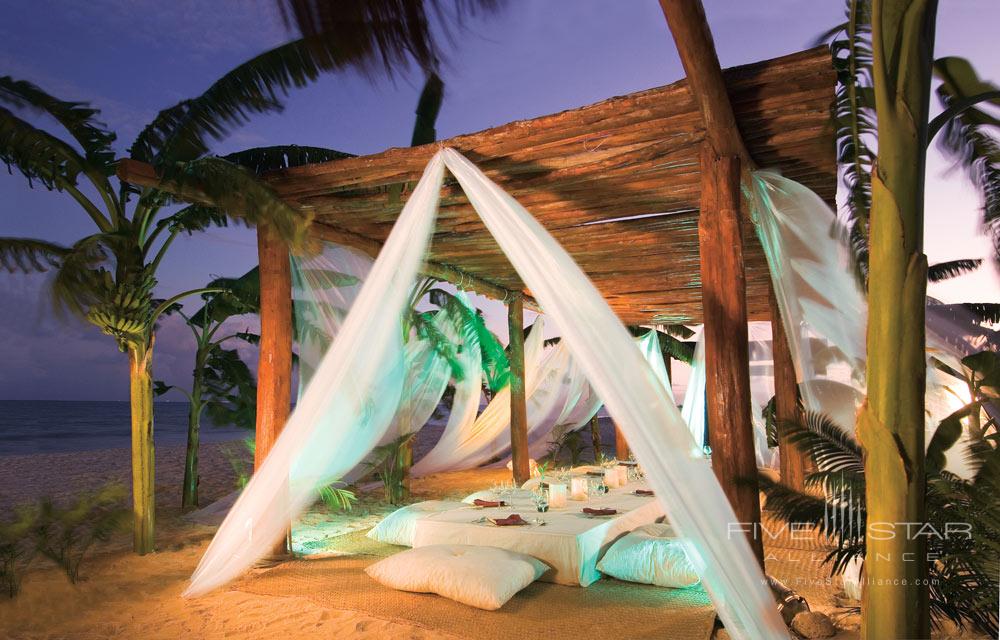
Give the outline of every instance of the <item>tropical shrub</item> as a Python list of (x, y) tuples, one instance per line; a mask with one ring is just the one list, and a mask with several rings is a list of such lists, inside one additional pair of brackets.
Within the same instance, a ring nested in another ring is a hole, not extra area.
[[(926, 461), (926, 524), (922, 529), (929, 561), (930, 603), (933, 625), (945, 618), (962, 627), (968, 626), (997, 637), (1000, 582), (1000, 458), (994, 437), (974, 440), (967, 454), (976, 471), (969, 481), (945, 470), (945, 452), (958, 441), (963, 429), (962, 421), (979, 408), (975, 402), (942, 420), (928, 447)], [(767, 498), (764, 510), (786, 522), (811, 525), (837, 545), (825, 559), (831, 566), (831, 575), (841, 573), (854, 558), (864, 558), (867, 522), (865, 474), (862, 448), (847, 431), (822, 414), (806, 412), (804, 424), (787, 423), (790, 442), (808, 455), (817, 470), (806, 477), (804, 493), (760, 475), (759, 483)]]

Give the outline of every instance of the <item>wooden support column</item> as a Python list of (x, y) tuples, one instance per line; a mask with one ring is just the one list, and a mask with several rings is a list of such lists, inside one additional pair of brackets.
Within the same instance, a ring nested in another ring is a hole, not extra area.
[[(260, 468), (283, 428), (290, 412), (293, 338), (290, 260), (287, 246), (274, 229), (261, 224), (257, 230), (260, 283), (260, 309), (261, 331), (259, 354), (256, 423), (255, 470)], [(284, 553), (287, 545), (283, 542), (276, 547), (275, 553)]]
[(702, 191), (699, 232), (705, 340), (707, 407), (713, 469), (730, 501), (739, 520), (750, 532), (750, 543), (763, 567), (763, 548), (759, 533), (760, 507), (756, 478), (757, 470), (751, 414), (746, 293), (740, 213), (740, 160), (734, 156), (720, 157), (707, 141), (702, 147), (701, 160)]
[(615, 425), (615, 458), (620, 461), (628, 460), (630, 453), (628, 444), (623, 433), (616, 422)]
[(775, 395), (775, 416), (777, 423), (777, 430), (781, 479), (783, 483), (800, 491), (804, 489), (805, 474), (807, 469), (806, 458), (800, 449), (790, 442), (785, 425), (789, 422), (800, 423), (802, 418), (798, 403), (798, 391), (797, 378), (789, 344), (773, 289), (770, 294), (770, 303), (772, 335), (773, 372)]
[(508, 306), (510, 380), (511, 424), (511, 452), (514, 481), (520, 485), (527, 481), (530, 477), (529, 450), (528, 444), (526, 399), (524, 373), (524, 334), (523, 299), (519, 296), (515, 296)]

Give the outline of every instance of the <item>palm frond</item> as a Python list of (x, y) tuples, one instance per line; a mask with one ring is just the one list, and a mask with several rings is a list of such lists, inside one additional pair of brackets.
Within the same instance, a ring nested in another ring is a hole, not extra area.
[(432, 73), (428, 78), (421, 93), (416, 110), (416, 117), (410, 146), (417, 146), (434, 142), (437, 138), (435, 125), (444, 96), (444, 83), (436, 73)]
[(223, 159), (246, 168), (255, 174), (260, 175), (267, 172), (351, 157), (353, 154), (327, 148), (293, 145), (274, 146), (253, 148), (225, 155)]
[(927, 277), (930, 282), (941, 282), (977, 270), (982, 264), (982, 259), (960, 259), (929, 265)]
[(867, 281), (868, 245), (868, 221), (871, 202), (871, 187), (870, 174), (875, 155), (870, 144), (876, 136), (876, 119), (871, 80), (872, 53), (871, 34), (871, 0), (848, 0), (845, 22), (823, 34), (821, 41), (830, 40), (830, 47), (837, 79), (832, 115), (837, 143), (838, 163), (843, 167), (843, 179), (848, 191), (844, 206), (846, 231), (857, 278), (864, 285)]
[(863, 454), (860, 446), (853, 437), (824, 414), (808, 411), (805, 415), (805, 423), (801, 425), (791, 422), (782, 425), (787, 431), (790, 442), (809, 454), (820, 470), (863, 473)]
[(76, 184), (77, 177), (89, 168), (87, 161), (69, 145), (43, 130), (37, 128), (15, 115), (8, 109), (0, 107), (0, 162), (6, 163), (9, 173), (14, 166), (27, 178), (30, 184), (36, 179), (49, 189), (62, 189)]
[(271, 188), (259, 180), (247, 169), (220, 158), (209, 157), (177, 164), (172, 178), (180, 192), (198, 192), (230, 217), (240, 219), (253, 226), (265, 222), (277, 230), (281, 237), (294, 247), (300, 246), (305, 240), (305, 232), (309, 218), (283, 201)]
[(92, 108), (88, 103), (61, 100), (50, 95), (34, 84), (23, 80), (16, 80), (9, 76), (2, 76), (0, 80), (0, 101), (19, 108), (47, 114), (59, 122), (81, 147), (88, 162), (92, 167), (103, 168), (104, 175), (108, 176), (112, 174), (115, 155), (112, 145), (117, 136), (107, 129), (105, 124), (97, 120), (99, 110)]
[(996, 323), (1000, 323), (1000, 304), (996, 303), (963, 303), (961, 306), (976, 315), (981, 322)]
[(258, 313), (260, 304), (260, 290), (259, 267), (255, 267), (243, 275), (237, 278), (217, 278), (208, 283), (205, 287), (212, 288), (221, 288), (225, 291), (204, 294), (205, 304), (192, 315), (189, 322), (197, 327), (202, 327), (210, 323), (220, 323), (231, 317), (251, 313)]
[(339, 43), (326, 36), (316, 36), (289, 42), (250, 59), (224, 75), (199, 96), (164, 110), (141, 132), (129, 150), (131, 157), (169, 170), (175, 162), (195, 160), (207, 153), (210, 140), (221, 140), (233, 129), (246, 123), (252, 115), (279, 111), (283, 108), (281, 101), (292, 89), (301, 88), (316, 80), (321, 73), (341, 70), (357, 63), (358, 58), (350, 53)]
[(434, 288), (428, 291), (429, 301), (450, 315), (457, 322), (459, 331), (465, 345), (480, 350), (483, 370), (489, 387), (493, 392), (509, 383), (510, 367), (507, 353), (497, 337), (489, 329), (481, 313), (467, 305), (459, 298), (442, 289)]
[(64, 257), (70, 252), (70, 248), (43, 240), (27, 238), (2, 237), (0, 241), (0, 267), (11, 273), (16, 272), (29, 273), (46, 271), (51, 268), (60, 266)]
[[(995, 135), (1000, 128), (1000, 120), (983, 110), (971, 106), (959, 112), (941, 128), (942, 136), (938, 138), (940, 148), (960, 165), (966, 168), (983, 197), (983, 225), (990, 235), (994, 246), (995, 260), (1000, 264), (1000, 143)], [(934, 73), (942, 82), (936, 91), (946, 109), (975, 95), (989, 90), (996, 91), (997, 86), (981, 80), (971, 65), (963, 58), (947, 57), (934, 61)], [(996, 105), (1000, 105), (1000, 97), (990, 101)]]
[[(287, 27), (295, 27), (304, 36), (325, 36), (327, 42), (337, 45), (339, 55), (349, 58), (362, 71), (373, 72), (380, 67), (390, 75), (397, 68), (408, 66), (411, 57), (422, 69), (435, 70), (443, 56), (431, 25), (432, 19), (448, 36), (448, 22), (452, 17), (445, 13), (440, 0), (341, 0), (335, 3), (324, 0), (275, 0)], [(452, 4), (457, 20), (480, 11), (494, 11), (503, 4), (502, 0), (454, 0)]]

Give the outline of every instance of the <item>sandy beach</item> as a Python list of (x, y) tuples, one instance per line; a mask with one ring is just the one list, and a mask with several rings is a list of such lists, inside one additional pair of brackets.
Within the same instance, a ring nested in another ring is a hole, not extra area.
[[(389, 638), (414, 640), (493, 637), (474, 620), (505, 620), (492, 614), (461, 607), (456, 610), (470, 618), (445, 632), (429, 623), (427, 616), (410, 616), (315, 593), (315, 583), (286, 582), (276, 591), (266, 578), (273, 572), (301, 573), (302, 560), (258, 569), (239, 582), (192, 601), (180, 596), (214, 532), (214, 527), (193, 523), (183, 517), (178, 505), (184, 447), (163, 447), (157, 451), (158, 514), (157, 552), (143, 557), (132, 555), (126, 533), (100, 545), (83, 565), (81, 583), (72, 586), (49, 562), (37, 560), (24, 578), (22, 592), (15, 600), (0, 600), (0, 637), (18, 640), (93, 639), (105, 638), (150, 639), (170, 638), (241, 639), (272, 637), (299, 638)], [(129, 468), (127, 450), (107, 450), (76, 453), (0, 457), (0, 486), (4, 487), (4, 507), (48, 494), (58, 499), (112, 481), (127, 482)], [(858, 617), (836, 606), (836, 585), (823, 584), (827, 571), (817, 563), (820, 551), (777, 549), (768, 559), (768, 571), (782, 579), (813, 578), (818, 586), (801, 586), (814, 610), (828, 611), (838, 624), (837, 638), (857, 638)], [(413, 482), (414, 499), (458, 498), (509, 476), (503, 468), (441, 474)], [(206, 445), (202, 452), (202, 505), (232, 493), (235, 477), (225, 450), (241, 452), (240, 443)], [(593, 615), (592, 605), (578, 604), (582, 591), (548, 584), (533, 596), (554, 616)], [(380, 506), (378, 493), (362, 497), (361, 508), (341, 519), (355, 518), (364, 526), (391, 508)], [(419, 598), (419, 606), (442, 608), (455, 605), (436, 596), (404, 595)], [(367, 579), (356, 566), (354, 577), (364, 589)], [(520, 615), (526, 610), (521, 602), (510, 613)], [(693, 637), (708, 638), (712, 632), (703, 630)], [(665, 629), (669, 629), (669, 612), (664, 611)], [(599, 584), (625, 584), (603, 579)]]

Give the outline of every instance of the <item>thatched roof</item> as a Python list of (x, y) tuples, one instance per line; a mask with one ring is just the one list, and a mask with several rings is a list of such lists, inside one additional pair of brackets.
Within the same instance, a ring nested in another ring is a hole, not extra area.
[[(587, 273), (625, 323), (699, 321), (702, 312), (697, 228), (700, 188), (698, 154), (705, 130), (685, 80), (560, 113), (513, 123), (419, 147), (391, 149), (381, 153), (304, 166), (267, 175), (266, 179), (283, 198), (316, 214), (315, 234), (373, 251), (387, 237), (413, 185), (435, 151), (444, 144), (462, 152), (519, 201), (560, 241)], [(819, 48), (724, 71), (726, 83), (745, 145), (759, 166), (779, 169), (833, 203), (836, 189), (836, 162), (830, 110), (835, 80), (827, 48)], [(524, 286), (479, 219), (454, 181), (446, 182), (430, 260), (508, 290), (522, 291)], [(749, 221), (744, 228), (749, 318), (768, 318), (768, 281), (764, 256)]]

